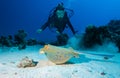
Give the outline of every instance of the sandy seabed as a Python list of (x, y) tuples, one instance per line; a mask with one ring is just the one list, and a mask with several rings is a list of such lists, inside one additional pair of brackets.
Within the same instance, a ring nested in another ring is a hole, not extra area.
[[(99, 56), (86, 54), (84, 55), (80, 55), (80, 58), (73, 58), (69, 60), (71, 61), (67, 63), (62, 65), (56, 65), (48, 60), (45, 55), (43, 55), (39, 54), (39, 48), (40, 50), (41, 46), (30, 46), (25, 49), (26, 50), (21, 50), (19, 51), (16, 47), (12, 48), (0, 48), (0, 78), (120, 78), (120, 62), (119, 57), (120, 59), (120, 54), (118, 53), (114, 53), (115, 56), (111, 58), (107, 59), (104, 59), (103, 56)], [(36, 67), (20, 68), (17, 67), (17, 65), (23, 57), (25, 57), (26, 56), (30, 58), (31, 58), (36, 61), (40, 61), (39, 62)]]

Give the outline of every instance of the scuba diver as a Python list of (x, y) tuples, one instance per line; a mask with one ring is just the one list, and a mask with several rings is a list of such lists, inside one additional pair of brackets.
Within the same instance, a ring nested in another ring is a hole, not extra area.
[[(48, 19), (46, 23), (39, 29), (36, 31), (39, 33), (45, 29), (47, 27), (49, 27), (51, 31), (53, 28), (55, 29), (54, 32), (58, 33), (60, 36), (66, 27), (67, 28), (66, 24), (67, 25), (68, 25), (74, 35), (76, 32), (73, 27), (71, 23), (70, 22), (69, 17), (73, 15), (73, 11), (69, 9), (63, 7), (63, 3), (59, 3), (57, 7), (53, 8), (50, 12), (49, 18)], [(72, 14), (68, 16), (66, 10), (70, 11), (71, 13)]]
[(45, 28), (49, 27), (50, 30), (57, 33), (58, 34), (57, 37), (57, 41), (49, 44), (56, 45), (66, 45), (68, 40), (69, 39), (67, 34), (61, 33), (63, 32), (65, 28), (69, 27), (74, 35), (76, 34), (76, 32), (73, 27), (71, 23), (70, 22), (69, 17), (70, 17), (75, 13), (71, 10), (63, 7), (63, 3), (59, 3), (57, 7), (53, 8), (50, 12), (47, 22), (39, 29), (36, 31), (39, 33), (43, 31), (44, 29), (45, 31)]

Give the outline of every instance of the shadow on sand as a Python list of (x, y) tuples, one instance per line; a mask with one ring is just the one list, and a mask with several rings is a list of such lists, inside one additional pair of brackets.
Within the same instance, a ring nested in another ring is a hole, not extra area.
[(103, 59), (97, 59), (99, 58), (94, 59), (92, 58), (88, 58), (84, 55), (80, 55), (80, 57), (78, 58), (72, 58), (67, 62), (64, 64), (74, 64), (87, 63), (91, 61), (106, 62), (117, 63), (118, 63), (118, 62), (107, 60), (109, 59), (104, 59), (104, 57), (102, 55)]

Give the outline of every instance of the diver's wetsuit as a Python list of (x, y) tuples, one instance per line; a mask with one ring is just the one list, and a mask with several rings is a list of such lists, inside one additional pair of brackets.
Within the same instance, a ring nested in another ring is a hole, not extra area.
[(66, 12), (65, 13), (65, 14), (63, 18), (62, 19), (58, 19), (57, 15), (55, 13), (51, 16), (47, 19), (49, 20), (40, 28), (43, 30), (47, 27), (49, 27), (47, 26), (53, 27), (58, 29), (56, 30), (60, 32), (58, 33), (62, 33), (64, 30), (66, 26), (66, 24), (69, 26), (73, 34), (75, 34), (75, 31), (71, 23), (70, 22)]

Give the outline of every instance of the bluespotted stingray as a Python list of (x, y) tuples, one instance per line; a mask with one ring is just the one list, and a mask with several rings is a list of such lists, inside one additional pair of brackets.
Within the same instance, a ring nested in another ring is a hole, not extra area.
[(49, 60), (56, 64), (62, 64), (66, 62), (73, 57), (79, 58), (77, 57), (79, 57), (79, 53), (74, 51), (72, 48), (67, 49), (69, 48), (67, 48), (59, 47), (48, 44), (49, 45), (46, 45), (42, 48), (40, 49), (40, 53), (45, 53), (45, 54)]
[(66, 62), (73, 57), (79, 58), (80, 54), (88, 54), (101, 56), (110, 57), (110, 58), (114, 56), (115, 55), (105, 54), (91, 53), (87, 53), (79, 52), (75, 50), (74, 50), (71, 48), (67, 48), (59, 47), (48, 44), (49, 45), (46, 45), (42, 48), (40, 49), (40, 53), (44, 53), (50, 61), (56, 64), (62, 64)]

